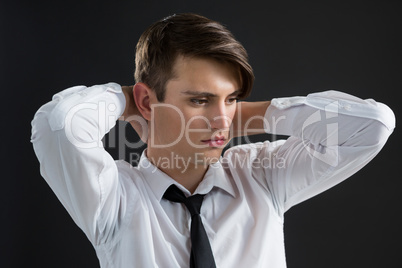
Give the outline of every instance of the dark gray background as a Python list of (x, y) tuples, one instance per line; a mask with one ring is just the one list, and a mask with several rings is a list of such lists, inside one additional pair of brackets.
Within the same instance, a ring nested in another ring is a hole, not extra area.
[[(57, 92), (73, 85), (92, 85), (113, 81), (124, 85), (133, 84), (135, 44), (143, 30), (154, 21), (173, 13), (196, 12), (221, 22), (227, 26), (243, 44), (248, 51), (256, 77), (254, 90), (249, 100), (268, 100), (274, 97), (302, 95), (331, 88), (347, 92), (363, 98), (372, 98), (390, 105), (398, 118), (400, 114), (401, 66), (401, 11), (398, 1), (359, 2), (319, 1), (314, 2), (296, 1), (170, 1), (6, 1), (0, 0), (0, 62), (2, 142), (1, 211), (0, 267), (98, 267), (98, 262), (94, 251), (86, 237), (74, 223), (39, 174), (39, 166), (30, 143), (30, 123), (36, 110)], [(288, 267), (294, 267), (402, 267), (400, 255), (402, 235), (400, 180), (401, 146), (397, 128), (380, 154), (363, 169), (346, 181), (322, 194), (293, 208), (286, 214), (285, 233)], [(127, 128), (128, 135), (134, 140), (139, 138)], [(116, 157), (117, 149), (109, 148), (110, 153)]]

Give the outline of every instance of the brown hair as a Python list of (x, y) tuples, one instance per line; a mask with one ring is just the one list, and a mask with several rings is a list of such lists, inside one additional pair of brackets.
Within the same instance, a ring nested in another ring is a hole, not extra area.
[(136, 62), (135, 78), (136, 82), (143, 82), (156, 92), (158, 101), (163, 102), (165, 95), (165, 86), (167, 81), (173, 77), (173, 66), (178, 56), (182, 56), (211, 58), (228, 63), (240, 69), (242, 85), (241, 92), (238, 98), (245, 98), (250, 94), (254, 80), (253, 70), (248, 62), (248, 58), (246, 50), (222, 24), (199, 15), (190, 13), (182, 13), (184, 14), (173, 15), (156, 22), (146, 29), (139, 39), (136, 49)]

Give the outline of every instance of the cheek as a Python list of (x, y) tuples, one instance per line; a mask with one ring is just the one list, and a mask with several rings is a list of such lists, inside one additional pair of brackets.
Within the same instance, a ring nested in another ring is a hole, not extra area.
[(161, 140), (168, 140), (172, 138), (176, 138), (179, 137), (181, 132), (184, 132), (185, 122), (184, 118), (180, 112), (175, 110), (171, 108), (167, 108), (163, 107), (165, 108), (160, 108), (154, 111), (154, 124), (153, 128), (156, 135), (160, 136)]
[(195, 129), (207, 129), (209, 125), (209, 121), (208, 121), (207, 117), (200, 115), (196, 115), (186, 119), (186, 128)]
[(236, 113), (237, 109), (237, 103), (233, 104), (235, 105), (230, 106), (229, 110), (228, 108), (228, 113), (227, 115), (230, 119), (231, 123), (232, 123)]
[(228, 114), (227, 115), (232, 121), (236, 112), (237, 106), (237, 104), (232, 105), (228, 110)]
[(209, 121), (207, 117), (203, 115), (199, 114), (195, 114), (186, 118), (186, 130), (188, 137), (193, 137), (204, 136), (212, 132), (211, 131), (211, 130)]

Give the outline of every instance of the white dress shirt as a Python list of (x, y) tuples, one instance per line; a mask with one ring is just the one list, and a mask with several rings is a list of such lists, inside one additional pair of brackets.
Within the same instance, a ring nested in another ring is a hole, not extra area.
[[(286, 268), (283, 228), (284, 213), (291, 207), (326, 190), (352, 175), (369, 162), (380, 150), (395, 127), (394, 113), (385, 105), (370, 99), (364, 100), (338, 91), (327, 91), (299, 97), (273, 99), (265, 115), (265, 132), (291, 136), (286, 140), (240, 145), (228, 149), (220, 161), (210, 166), (204, 178), (194, 193), (206, 194), (201, 210), (201, 217), (208, 236), (217, 266), (231, 268), (235, 267), (246, 268), (259, 267)], [(183, 204), (167, 201), (161, 197), (170, 184), (176, 184), (187, 196), (191, 193), (149, 162), (144, 152), (138, 166), (134, 167), (122, 160), (116, 161), (104, 150), (101, 139), (116, 124), (116, 119), (122, 115), (126, 102), (120, 86), (114, 83), (90, 87), (80, 86), (67, 89), (54, 95), (52, 100), (38, 110), (33, 120), (31, 141), (40, 164), (40, 172), (76, 223), (85, 233), (95, 248), (101, 267), (161, 267), (165, 268), (188, 267), (190, 256), (190, 215)]]

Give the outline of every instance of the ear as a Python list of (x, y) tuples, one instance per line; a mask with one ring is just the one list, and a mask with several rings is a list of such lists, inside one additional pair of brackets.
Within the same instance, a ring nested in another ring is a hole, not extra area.
[(133, 88), (133, 93), (134, 99), (138, 109), (141, 114), (147, 121), (151, 121), (151, 102), (154, 98), (154, 92), (150, 89), (148, 85), (145, 84), (140, 82), (140, 83), (135, 84)]

